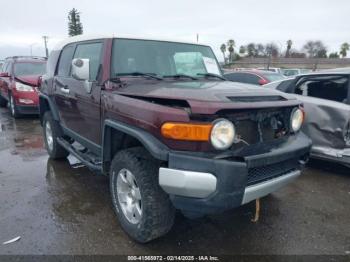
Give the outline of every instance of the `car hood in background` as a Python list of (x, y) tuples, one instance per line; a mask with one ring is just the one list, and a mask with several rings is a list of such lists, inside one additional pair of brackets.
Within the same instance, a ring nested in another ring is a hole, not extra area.
[(36, 87), (37, 87), (39, 83), (39, 79), (40, 75), (28, 75), (24, 76), (17, 76), (15, 77), (17, 81), (22, 82), (24, 84), (30, 85)]

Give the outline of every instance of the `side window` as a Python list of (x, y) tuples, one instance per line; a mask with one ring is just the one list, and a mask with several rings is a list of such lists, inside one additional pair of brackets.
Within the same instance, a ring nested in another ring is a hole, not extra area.
[(225, 76), (228, 80), (236, 82), (242, 82), (243, 80), (244, 75), (241, 73), (233, 73), (231, 74), (226, 74)]
[(11, 71), (12, 67), (12, 63), (10, 62), (8, 62), (5, 68), (4, 72), (7, 72), (10, 76), (12, 72)]
[(307, 80), (298, 85), (295, 93), (301, 95), (330, 100), (343, 103), (347, 103), (348, 89), (348, 78), (344, 77), (333, 78), (335, 79), (313, 80)]
[(71, 74), (70, 73), (71, 63), (74, 51), (74, 47), (73, 45), (69, 45), (65, 47), (64, 47), (61, 54), (59, 61), (59, 63), (57, 73), (58, 76), (67, 77)]
[(244, 80), (245, 83), (253, 84), (255, 85), (259, 85), (259, 80), (261, 79), (257, 76), (252, 74), (246, 74)]
[(74, 58), (89, 59), (90, 61), (90, 80), (96, 80), (101, 58), (101, 53), (103, 44), (99, 42), (100, 43), (90, 43), (78, 44), (76, 50), (74, 54)]

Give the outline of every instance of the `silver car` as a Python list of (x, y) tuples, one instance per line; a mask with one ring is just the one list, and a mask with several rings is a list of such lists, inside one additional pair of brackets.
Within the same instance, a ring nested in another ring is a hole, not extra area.
[(304, 107), (306, 114), (305, 123), (302, 130), (312, 139), (313, 145), (311, 155), (312, 157), (336, 162), (350, 166), (350, 72), (350, 68), (345, 69), (333, 70), (310, 74), (296, 76), (295, 78), (285, 80), (271, 83), (264, 86), (265, 87), (276, 89), (284, 92), (293, 94), (304, 103)]

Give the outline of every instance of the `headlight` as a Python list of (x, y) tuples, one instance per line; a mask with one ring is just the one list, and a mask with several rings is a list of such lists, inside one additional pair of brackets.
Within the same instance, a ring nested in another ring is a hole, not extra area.
[(304, 113), (301, 109), (297, 108), (293, 110), (291, 114), (290, 123), (291, 130), (292, 132), (296, 132), (299, 131), (303, 123), (304, 119)]
[(234, 140), (235, 136), (235, 128), (232, 122), (229, 121), (225, 119), (220, 119), (215, 122), (214, 123), (211, 132), (211, 142), (214, 148), (219, 150), (223, 150), (229, 148), (232, 144)]
[(32, 86), (26, 85), (19, 82), (16, 82), (16, 90), (22, 92), (34, 92), (34, 90)]

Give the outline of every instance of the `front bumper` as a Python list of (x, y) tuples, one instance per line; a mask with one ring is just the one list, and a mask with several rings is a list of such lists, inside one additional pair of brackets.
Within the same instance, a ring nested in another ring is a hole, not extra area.
[(250, 147), (240, 158), (226, 157), (218, 158), (199, 153), (171, 152), (169, 154), (168, 168), (160, 168), (159, 173), (159, 183), (163, 190), (169, 194), (174, 206), (190, 216), (198, 216), (206, 214), (215, 213), (234, 208), (275, 191), (284, 186), (300, 175), (300, 171), (309, 154), (311, 146), (311, 140), (302, 133), (300, 133), (274, 145), (255, 145)]
[(18, 112), (23, 115), (27, 114), (28, 115), (34, 115), (39, 114), (39, 106), (37, 105), (17, 105), (16, 107)]

